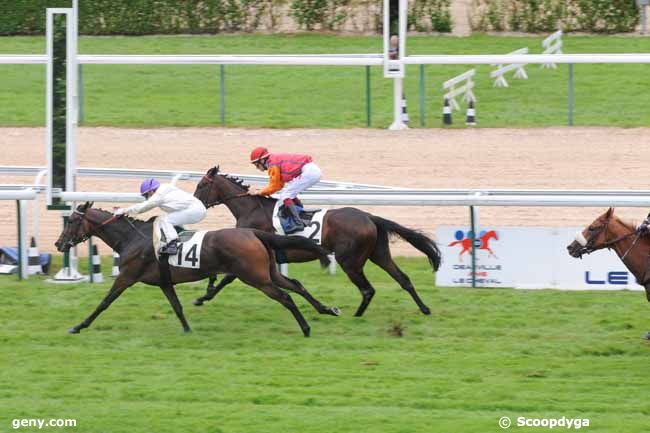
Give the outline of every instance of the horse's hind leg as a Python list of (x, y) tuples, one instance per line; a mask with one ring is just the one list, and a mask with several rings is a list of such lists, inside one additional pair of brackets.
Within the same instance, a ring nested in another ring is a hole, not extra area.
[(320, 314), (326, 314), (336, 316), (340, 316), (340, 310), (336, 307), (327, 307), (323, 305), (307, 291), (307, 290), (298, 280), (289, 278), (284, 276), (276, 270), (271, 270), (271, 277), (274, 283), (280, 287), (298, 294), (308, 301)]
[(197, 306), (202, 306), (204, 302), (209, 301), (215, 297), (224, 287), (234, 281), (237, 277), (230, 274), (226, 274), (215, 288), (213, 284), (217, 277), (210, 277), (209, 284), (205, 295), (193, 301), (193, 304)]
[(275, 285), (273, 284), (269, 274), (268, 278), (258, 279), (253, 277), (249, 274), (244, 277), (244, 275), (239, 275), (240, 280), (251, 286), (261, 290), (265, 295), (281, 304), (291, 312), (298, 323), (305, 337), (310, 337), (310, 328), (307, 322), (290, 296)]
[(420, 298), (409, 278), (397, 265), (393, 260), (390, 253), (387, 237), (384, 243), (381, 236), (378, 240), (377, 245), (370, 258), (371, 261), (376, 264), (384, 270), (394, 279), (398, 282), (403, 289), (409, 293), (423, 314), (428, 315), (430, 314), (430, 310), (423, 302)]

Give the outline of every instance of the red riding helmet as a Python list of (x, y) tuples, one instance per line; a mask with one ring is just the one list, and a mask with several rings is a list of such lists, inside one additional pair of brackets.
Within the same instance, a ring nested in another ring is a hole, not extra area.
[(251, 163), (255, 163), (258, 162), (264, 158), (268, 157), (269, 155), (268, 149), (264, 147), (256, 147), (251, 153), (250, 157)]

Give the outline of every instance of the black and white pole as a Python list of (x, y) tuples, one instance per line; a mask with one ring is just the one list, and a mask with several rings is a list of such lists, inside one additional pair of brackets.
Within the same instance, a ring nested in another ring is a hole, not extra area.
[(476, 124), (476, 116), (475, 111), (474, 102), (475, 101), (471, 100), (468, 102), (468, 106), (466, 114), (466, 125), (471, 126), (475, 126)]
[(406, 98), (404, 94), (402, 94), (401, 103), (401, 119), (404, 124), (408, 125), (409, 121), (409, 118), (407, 110), (407, 103)]
[(103, 276), (101, 272), (101, 258), (98, 253), (97, 245), (92, 245), (92, 257), (91, 262), (92, 266), (90, 280), (91, 283), (101, 283), (104, 281)]
[(120, 255), (115, 251), (113, 251), (113, 261), (112, 266), (111, 277), (115, 278), (119, 275)]
[(443, 113), (443, 124), (447, 125), (451, 125), (452, 123), (452, 111), (450, 106), (449, 101), (446, 97), (444, 100)]
[(28, 252), (28, 275), (38, 274), (42, 273), (42, 269), (40, 263), (40, 257), (35, 238), (32, 235), (30, 245)]

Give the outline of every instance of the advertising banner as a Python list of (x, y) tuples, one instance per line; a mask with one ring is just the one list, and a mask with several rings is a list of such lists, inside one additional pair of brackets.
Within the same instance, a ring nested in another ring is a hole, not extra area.
[[(583, 228), (495, 227), (481, 228), (476, 238), (476, 287), (509, 287), (527, 289), (550, 288), (568, 290), (609, 290), (624, 289), (639, 290), (643, 289), (614, 252), (606, 249), (595, 252), (580, 259), (573, 258), (568, 253), (566, 248)], [(469, 227), (455, 226), (439, 226), (436, 232), (436, 238), (443, 255), (443, 261), (436, 278), (438, 286), (458, 286), (471, 287), (472, 263), (471, 233)]]

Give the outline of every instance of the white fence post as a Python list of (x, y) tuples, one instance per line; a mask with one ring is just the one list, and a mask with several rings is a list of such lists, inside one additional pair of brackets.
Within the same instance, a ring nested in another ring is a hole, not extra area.
[[(474, 68), (449, 80), (443, 83), (443, 89), (448, 91), (443, 96), (443, 98), (448, 100), (453, 110), (460, 110), (460, 106), (455, 99), (458, 95), (463, 95), (463, 99), (468, 102), (471, 101), (476, 102), (476, 98), (472, 90), (475, 85), (472, 79), (476, 72)], [(455, 86), (460, 85), (460, 88)]]
[[(498, 68), (491, 72), (490, 76), (495, 79), (494, 87), (508, 87), (508, 84), (505, 78), (505, 74), (510, 71), (515, 70), (514, 78), (527, 79), (528, 77), (524, 69), (525, 64), (521, 63), (507, 64), (509, 65), (497, 64)], [(517, 55), (528, 54), (528, 49), (527, 47), (512, 52), (507, 55)]]
[[(562, 39), (561, 41), (562, 34), (562, 30), (558, 30), (558, 31), (552, 34), (541, 42), (544, 49), (543, 54), (549, 54), (553, 55), (558, 54), (562, 54), (561, 47), (562, 49)], [(540, 66), (543, 68), (551, 68), (556, 69), (557, 67), (555, 63), (544, 63)]]

